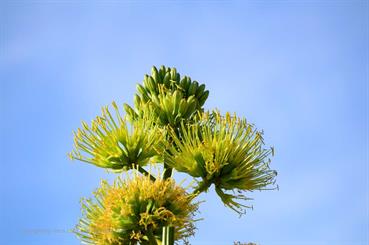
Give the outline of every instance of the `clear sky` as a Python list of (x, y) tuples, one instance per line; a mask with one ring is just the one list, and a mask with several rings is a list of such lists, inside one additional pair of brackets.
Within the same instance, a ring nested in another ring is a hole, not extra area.
[(281, 190), (250, 193), (254, 209), (241, 218), (223, 206), (213, 191), (201, 196), (208, 201), (202, 205), (200, 216), (206, 219), (199, 222), (196, 236), (191, 240), (192, 244), (230, 244), (234, 241), (255, 242), (265, 245), (274, 244), (337, 244), (369, 244), (368, 189), (368, 1), (336, 1), (291, 1), (152, 1), (106, 1), (0, 1), (0, 106), (1, 160), (0, 173), (0, 244), (79, 244), (78, 238), (65, 230), (72, 229), (80, 216), (80, 197), (91, 195), (101, 178), (114, 179), (112, 175), (91, 165), (69, 161), (65, 154), (72, 149), (72, 131), (79, 127), (81, 120), (89, 121), (100, 113), (100, 107), (114, 101), (131, 103), (136, 85), (153, 65), (175, 66), (181, 74), (186, 74), (207, 85), (211, 93), (205, 108), (218, 108), (222, 111), (234, 111), (265, 131), (265, 144), (274, 146), (277, 152), (270, 166), (279, 172), (277, 181)]

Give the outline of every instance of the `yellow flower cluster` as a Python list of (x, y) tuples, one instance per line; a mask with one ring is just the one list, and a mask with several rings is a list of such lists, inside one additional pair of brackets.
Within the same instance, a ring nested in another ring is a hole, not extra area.
[(124, 244), (156, 244), (157, 240), (161, 241), (162, 227), (171, 226), (175, 227), (175, 240), (184, 239), (194, 234), (194, 221), (193, 216), (198, 207), (198, 203), (192, 203), (193, 196), (186, 193), (185, 189), (175, 184), (172, 178), (165, 180), (158, 178), (153, 182), (148, 176), (141, 176), (134, 171), (133, 176), (126, 179), (117, 178), (113, 185), (109, 185), (106, 181), (103, 181), (100, 188), (94, 193), (95, 199), (90, 199), (84, 200), (82, 204), (83, 212), (83, 216), (76, 228), (75, 232), (84, 243), (100, 245), (113, 244), (117, 245)]

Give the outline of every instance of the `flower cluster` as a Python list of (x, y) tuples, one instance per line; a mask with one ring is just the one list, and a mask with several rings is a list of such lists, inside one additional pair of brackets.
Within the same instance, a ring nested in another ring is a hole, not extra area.
[(158, 70), (155, 66), (152, 69), (151, 75), (145, 75), (143, 85), (139, 84), (137, 86), (137, 93), (134, 98), (134, 109), (125, 103), (125, 110), (132, 120), (134, 120), (149, 112), (155, 116), (156, 122), (163, 126), (169, 125), (173, 128), (179, 126), (181, 121), (190, 119), (196, 112), (201, 111), (204, 104), (209, 95), (209, 91), (205, 89), (205, 84), (200, 84), (196, 81), (192, 81), (190, 77), (185, 76), (181, 79), (180, 75), (175, 68), (170, 68), (163, 66)]
[(248, 199), (243, 195), (228, 194), (224, 191), (234, 190), (243, 191), (249, 191), (266, 189), (268, 185), (274, 184), (275, 171), (269, 168), (270, 161), (269, 156), (273, 153), (273, 149), (265, 149), (262, 136), (262, 132), (258, 132), (255, 128), (244, 119), (239, 118), (235, 115), (231, 116), (228, 112), (224, 118), (218, 111), (199, 114), (197, 122), (189, 126), (183, 124), (180, 137), (173, 130), (171, 135), (175, 143), (175, 147), (170, 147), (166, 155), (168, 165), (181, 172), (187, 173), (194, 177), (200, 177), (201, 181), (199, 182), (198, 191), (206, 191), (211, 184), (214, 184), (217, 193), (225, 204), (236, 211), (242, 214), (244, 205), (235, 201), (235, 199)]
[(113, 185), (109, 185), (106, 181), (103, 181), (100, 188), (94, 193), (96, 199), (87, 199), (82, 202), (83, 216), (76, 228), (75, 232), (84, 243), (100, 245), (112, 244), (116, 245), (131, 244), (156, 244), (157, 240), (162, 240), (162, 227), (171, 226), (175, 228), (175, 240), (184, 239), (194, 234), (194, 221), (193, 216), (198, 207), (198, 203), (192, 203), (193, 196), (186, 193), (185, 189), (175, 184), (172, 178), (165, 180), (158, 178), (153, 182), (148, 176), (141, 176), (135, 171), (133, 177), (125, 179), (117, 178)]
[[(227, 113), (223, 116), (217, 111), (204, 112), (203, 106), (209, 94), (204, 85), (192, 80), (188, 76), (181, 77), (175, 68), (161, 66), (159, 70), (154, 66), (150, 75), (145, 75), (143, 84), (137, 84), (137, 92), (134, 97), (134, 107), (124, 104), (125, 115), (121, 115), (117, 105), (112, 103), (115, 113), (111, 113), (108, 107), (102, 107), (102, 115), (93, 120), (90, 126), (83, 121), (81, 128), (74, 132), (74, 149), (68, 156), (115, 172), (127, 171), (133, 169), (133, 176), (125, 179), (118, 177), (111, 186), (104, 180), (92, 199), (86, 199), (82, 202), (83, 216), (76, 228), (75, 232), (84, 243), (97, 245), (146, 244), (173, 244), (174, 240), (185, 239), (194, 234), (194, 216), (199, 204), (193, 202), (194, 197), (207, 190), (214, 184), (216, 192), (224, 204), (238, 213), (242, 215), (247, 207), (242, 200), (248, 200), (244, 192), (259, 190), (273, 189), (277, 172), (269, 168), (270, 158), (274, 153), (273, 148), (265, 148), (262, 133), (244, 119)], [(172, 174), (172, 169), (189, 174), (198, 182), (192, 195), (175, 183)], [(163, 168), (162, 178), (152, 176), (144, 167), (149, 163), (162, 164)]]
[(162, 155), (163, 133), (157, 126), (153, 125), (152, 120), (144, 118), (140, 120), (134, 121), (129, 125), (126, 119), (120, 115), (117, 105), (113, 102), (113, 106), (115, 110), (115, 116), (112, 115), (107, 107), (103, 107), (102, 112), (102, 116), (98, 116), (92, 123), (91, 128), (83, 121), (83, 128), (74, 133), (74, 142), (75, 148), (70, 154), (70, 158), (79, 160), (93, 164), (99, 167), (107, 168), (116, 171), (120, 171), (129, 169), (135, 166), (144, 166), (151, 160), (158, 158)]

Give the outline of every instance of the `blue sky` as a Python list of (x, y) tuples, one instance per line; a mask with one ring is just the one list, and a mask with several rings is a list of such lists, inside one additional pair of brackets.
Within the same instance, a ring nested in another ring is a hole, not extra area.
[(181, 74), (186, 74), (207, 85), (211, 93), (205, 108), (218, 108), (222, 111), (234, 111), (265, 131), (265, 143), (275, 146), (276, 154), (271, 165), (279, 173), (277, 181), (281, 190), (250, 193), (254, 209), (241, 218), (223, 206), (212, 190), (202, 197), (208, 201), (202, 205), (200, 216), (206, 219), (199, 222), (197, 235), (191, 240), (192, 244), (230, 244), (234, 241), (257, 242), (263, 245), (276, 244), (369, 244), (368, 183), (368, 5), (368, 1), (320, 1), (155, 1), (151, 2), (85, 1), (1, 1), (0, 6), (0, 105), (1, 110), (0, 131), (1, 135), (0, 198), (0, 244), (79, 244), (78, 240), (65, 230), (72, 229), (80, 216), (79, 198), (91, 195), (102, 177), (112, 180), (114, 176), (90, 165), (69, 161), (65, 154), (72, 149), (72, 131), (79, 127), (81, 120), (89, 121), (100, 112), (100, 107), (114, 101), (131, 103), (136, 84), (153, 65), (175, 66)]

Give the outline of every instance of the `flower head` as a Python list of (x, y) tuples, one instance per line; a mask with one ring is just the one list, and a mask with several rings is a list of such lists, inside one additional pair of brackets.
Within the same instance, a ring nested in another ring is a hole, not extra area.
[(170, 125), (171, 127), (175, 127), (179, 126), (181, 121), (189, 119), (197, 112), (202, 110), (202, 107), (209, 95), (209, 91), (205, 89), (205, 84), (200, 84), (196, 81), (191, 81), (190, 77), (185, 76), (181, 79), (180, 75), (175, 68), (169, 68), (162, 66), (158, 71), (155, 65), (152, 69), (151, 75), (145, 75), (143, 85), (139, 84), (137, 86), (137, 93), (134, 98), (134, 108), (131, 108), (129, 105), (125, 104), (125, 108), (129, 116), (133, 119), (139, 117), (148, 112), (153, 113), (157, 123), (163, 126)]
[(162, 149), (163, 133), (158, 127), (152, 124), (151, 120), (144, 118), (132, 122), (129, 126), (126, 119), (120, 115), (117, 105), (113, 101), (113, 106), (115, 110), (115, 118), (110, 112), (107, 106), (102, 108), (102, 116), (97, 117), (92, 122), (91, 127), (84, 122), (82, 129), (78, 129), (74, 134), (74, 143), (75, 149), (69, 154), (71, 158), (90, 163), (100, 167), (111, 169), (115, 171), (121, 171), (137, 165), (142, 166), (146, 164), (152, 159), (160, 156)]
[(276, 175), (276, 171), (270, 169), (269, 166), (270, 161), (269, 156), (273, 153), (273, 149), (265, 149), (261, 131), (259, 132), (250, 124), (244, 119), (239, 118), (235, 115), (231, 116), (228, 112), (225, 117), (221, 116), (219, 112), (215, 111), (216, 112), (199, 114), (197, 122), (191, 125), (186, 125), (182, 122), (182, 128), (180, 137), (173, 131), (171, 135), (175, 143), (175, 147), (170, 147), (166, 156), (169, 165), (181, 172), (187, 173), (194, 177), (200, 177), (198, 191), (205, 191), (213, 183), (217, 193), (225, 204), (241, 214), (244, 207), (249, 207), (235, 201), (237, 199), (249, 199), (242, 195), (229, 194), (225, 191), (249, 191), (266, 189), (268, 185), (274, 184), (274, 179)]
[(90, 199), (84, 200), (82, 204), (83, 212), (83, 216), (76, 228), (75, 232), (82, 241), (88, 244), (104, 245), (111, 244), (117, 245), (126, 244), (136, 244), (138, 241), (141, 244), (153, 244), (152, 241), (161, 240), (162, 227), (169, 225), (175, 227), (175, 240), (184, 239), (194, 234), (193, 216), (198, 207), (198, 203), (192, 203), (193, 196), (187, 194), (185, 190), (176, 184), (172, 178), (165, 180), (158, 178), (153, 182), (148, 176), (139, 176), (136, 172), (133, 178), (129, 178), (124, 180), (118, 177), (112, 186), (105, 181), (103, 181), (100, 188), (94, 193), (95, 199)]

